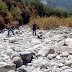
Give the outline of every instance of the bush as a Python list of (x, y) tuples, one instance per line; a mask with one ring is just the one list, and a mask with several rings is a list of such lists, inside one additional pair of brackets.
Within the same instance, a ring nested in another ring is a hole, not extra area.
[(39, 2), (36, 0), (30, 0), (29, 3), (30, 6), (35, 8), (38, 12), (39, 16), (40, 14), (40, 17), (43, 12), (44, 8), (43, 4)]
[(30, 18), (30, 12), (27, 10), (23, 10), (22, 14), (21, 15), (23, 19), (24, 24), (27, 24), (29, 22)]
[(4, 27), (4, 23), (5, 23), (3, 18), (4, 17), (0, 16), (0, 29), (2, 30)]

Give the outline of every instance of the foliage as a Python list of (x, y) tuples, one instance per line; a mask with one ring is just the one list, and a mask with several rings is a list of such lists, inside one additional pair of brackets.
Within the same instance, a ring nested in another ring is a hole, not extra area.
[(21, 12), (22, 19), (23, 17), (24, 24), (27, 24), (29, 21), (30, 16), (30, 12), (27, 10), (23, 10), (22, 14)]
[(0, 29), (3, 29), (4, 27), (4, 20), (2, 16), (0, 16)]
[(31, 16), (30, 20), (29, 25), (31, 28), (34, 21), (35, 21), (37, 25), (38, 28), (45, 29), (49, 29), (56, 28), (60, 26), (63, 26), (72, 27), (72, 18), (60, 18), (52, 16), (47, 18), (45, 17), (41, 17), (37, 16), (39, 17), (33, 19)]
[(43, 11), (43, 7), (44, 7), (42, 3), (41, 3), (36, 0), (30, 0), (29, 3), (30, 6), (35, 8), (38, 12), (39, 15), (41, 15)]
[(44, 5), (36, 0), (30, 0), (29, 3), (30, 6), (33, 7), (38, 11), (38, 15), (40, 15), (40, 17), (43, 13), (43, 16), (47, 15), (48, 17), (51, 16), (56, 16), (60, 18), (65, 17), (66, 18), (70, 16), (71, 14), (72, 16), (72, 12), (62, 10), (56, 9), (54, 9), (48, 6)]

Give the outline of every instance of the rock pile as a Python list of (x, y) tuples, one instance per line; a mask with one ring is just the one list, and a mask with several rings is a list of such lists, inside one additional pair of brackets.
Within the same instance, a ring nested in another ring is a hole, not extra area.
[(14, 36), (7, 37), (7, 31), (4, 31), (6, 32), (0, 34), (0, 72), (72, 72), (72, 29), (70, 28), (64, 27), (60, 27), (55, 29), (49, 30), (51, 31), (41, 30), (37, 30), (37, 35), (40, 31), (43, 35), (43, 38), (42, 39), (38, 39), (36, 36), (32, 36), (32, 30), (26, 25), (27, 26), (22, 26), (17, 30), (15, 30), (16, 35)]

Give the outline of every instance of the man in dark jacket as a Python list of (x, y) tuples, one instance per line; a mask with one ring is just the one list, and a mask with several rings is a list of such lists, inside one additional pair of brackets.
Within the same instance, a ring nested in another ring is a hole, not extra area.
[(33, 26), (33, 37), (35, 35), (36, 37), (36, 29), (37, 25), (35, 24), (35, 20), (32, 26)]

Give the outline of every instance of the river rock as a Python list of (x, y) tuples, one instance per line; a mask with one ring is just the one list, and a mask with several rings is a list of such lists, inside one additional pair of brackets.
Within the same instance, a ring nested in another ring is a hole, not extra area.
[(16, 69), (18, 70), (16, 71), (21, 72), (28, 72), (23, 68), (25, 67), (20, 67)]
[(65, 41), (66, 44), (69, 45), (72, 43), (72, 38), (67, 38)]
[(4, 62), (0, 62), (0, 72), (7, 72), (11, 70), (15, 70), (16, 69), (16, 65), (11, 63), (9, 64), (8, 64)]
[(72, 59), (71, 59), (67, 61), (66, 61), (65, 65), (67, 66), (71, 66), (72, 64)]
[(65, 69), (67, 70), (63, 70), (62, 72), (72, 72), (72, 69)]
[(65, 52), (72, 53), (72, 48), (71, 48), (68, 46), (64, 46), (60, 47), (60, 52)]
[(20, 52), (20, 55), (23, 61), (26, 62), (30, 62), (33, 56), (33, 53), (29, 51), (24, 51), (26, 52)]
[(7, 71), (10, 72), (17, 72), (14, 70), (9, 70), (11, 71)]
[(67, 52), (62, 52), (62, 56), (64, 57), (68, 57), (69, 53)]
[(22, 66), (23, 62), (21, 58), (19, 57), (14, 57), (13, 59), (13, 63), (17, 65), (15, 66), (18, 67)]
[(58, 60), (62, 59), (61, 58), (60, 55), (56, 56), (57, 61)]
[(56, 55), (54, 54), (48, 54), (47, 58), (51, 60), (52, 59), (56, 57)]
[(10, 43), (13, 43), (17, 41), (17, 38), (13, 37), (11, 37), (8, 39)]
[(47, 48), (44, 48), (40, 49), (40, 50), (37, 54), (37, 56), (47, 56), (49, 54), (54, 54), (55, 50), (54, 52), (54, 49)]

